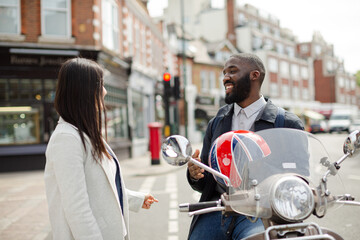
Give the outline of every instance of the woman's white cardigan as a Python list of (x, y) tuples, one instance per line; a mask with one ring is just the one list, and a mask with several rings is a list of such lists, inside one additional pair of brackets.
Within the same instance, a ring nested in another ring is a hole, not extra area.
[[(115, 181), (111, 176), (111, 168), (109, 160), (104, 157), (100, 164), (93, 159), (91, 152), (92, 146), (87, 136), (85, 136), (86, 141), (86, 151), (84, 148), (79, 134), (77, 128), (60, 118), (58, 124), (49, 141), (46, 152), (46, 163), (44, 175), (49, 212), (50, 221), (53, 234), (53, 240), (81, 239), (85, 240), (102, 240), (129, 239), (129, 209), (133, 211), (139, 211), (145, 198), (145, 194), (128, 190), (125, 187), (123, 179), (121, 178), (124, 208), (122, 213), (118, 197)], [(115, 155), (107, 144), (107, 147), (111, 152), (115, 157)]]

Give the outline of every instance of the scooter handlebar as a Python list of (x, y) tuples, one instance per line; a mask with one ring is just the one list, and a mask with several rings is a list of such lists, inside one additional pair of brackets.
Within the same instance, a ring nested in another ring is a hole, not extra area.
[(179, 205), (179, 211), (182, 212), (191, 212), (203, 209), (215, 207), (220, 207), (221, 205), (221, 200), (219, 200), (217, 201), (200, 202), (198, 203), (184, 203)]

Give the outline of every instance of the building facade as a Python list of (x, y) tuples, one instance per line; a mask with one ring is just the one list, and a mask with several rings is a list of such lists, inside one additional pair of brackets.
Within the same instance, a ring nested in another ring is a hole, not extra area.
[(157, 82), (161, 81), (161, 76), (167, 66), (165, 55), (169, 55), (160, 30), (151, 21), (143, 2), (139, 1), (115, 0), (58, 0), (54, 1), (38, 0), (10, 0), (0, 3), (0, 51), (2, 57), (0, 61), (0, 150), (1, 166), (10, 170), (18, 170), (30, 168), (41, 168), (44, 164), (44, 154), (47, 142), (57, 123), (58, 116), (53, 106), (58, 70), (63, 62), (72, 57), (84, 57), (97, 61), (105, 70), (104, 81), (108, 93), (105, 99), (107, 108), (108, 128), (108, 141), (121, 159), (144, 153), (148, 148), (148, 135), (147, 124), (155, 119), (155, 95)]

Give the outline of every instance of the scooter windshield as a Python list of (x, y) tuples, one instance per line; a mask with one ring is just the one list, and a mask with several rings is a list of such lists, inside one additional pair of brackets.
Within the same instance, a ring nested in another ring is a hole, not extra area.
[[(318, 192), (322, 178), (329, 168), (328, 167), (333, 163), (322, 143), (313, 135), (305, 131), (283, 128), (275, 128), (257, 132), (252, 136), (245, 136), (240, 134), (232, 140), (233, 157), (233, 161), (230, 168), (230, 178), (231, 184), (229, 197), (230, 201), (230, 206), (238, 213), (250, 216), (262, 218), (270, 218), (272, 215), (271, 203), (272, 193), (275, 184), (281, 177), (296, 175), (303, 179), (307, 182), (314, 193)], [(328, 188), (332, 191), (331, 184), (342, 183), (333, 177), (328, 180)], [(301, 189), (297, 189), (296, 193), (301, 200)]]

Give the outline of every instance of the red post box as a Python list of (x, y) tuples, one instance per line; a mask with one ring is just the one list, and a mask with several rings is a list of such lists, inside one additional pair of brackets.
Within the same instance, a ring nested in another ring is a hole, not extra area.
[(151, 164), (154, 165), (160, 164), (160, 158), (161, 138), (161, 132), (162, 124), (158, 122), (153, 122), (148, 124), (149, 132), (149, 144), (151, 155)]

